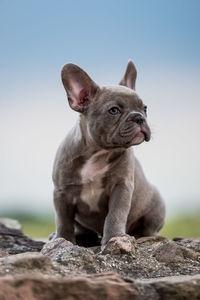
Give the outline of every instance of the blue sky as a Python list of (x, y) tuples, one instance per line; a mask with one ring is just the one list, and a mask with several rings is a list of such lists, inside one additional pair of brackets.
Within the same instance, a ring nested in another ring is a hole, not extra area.
[(2, 208), (36, 209), (52, 210), (52, 194), (51, 171), (53, 160), (57, 146), (74, 122), (77, 115), (69, 110), (60, 78), (60, 69), (66, 62), (73, 62), (84, 68), (95, 81), (102, 85), (119, 83), (129, 58), (133, 59), (138, 70), (137, 90), (149, 107), (149, 118), (153, 131), (153, 141), (136, 149), (137, 155), (141, 160), (148, 177), (160, 188), (169, 208), (169, 213), (181, 206), (188, 207), (188, 202), (193, 204), (194, 209), (199, 205), (200, 193), (198, 178), (200, 164), (199, 154), (200, 146), (198, 138), (200, 127), (199, 115), (200, 103), (199, 81), (200, 77), (200, 1), (190, 0), (166, 0), (82, 1), (46, 1), (0, 0), (0, 34), (1, 40), (0, 63), (0, 82), (1, 125), (0, 129), (2, 144), (0, 151), (1, 166), (0, 179), (2, 186), (0, 190), (0, 199)]
[(51, 1), (14, 1), (0, 0), (1, 27), (1, 68), (6, 79), (12, 74), (12, 70), (18, 70), (18, 75), (24, 76), (28, 73), (39, 76), (55, 71), (67, 60), (74, 61), (78, 64), (100, 68), (101, 72), (105, 72), (103, 68), (109, 64), (109, 68), (115, 68), (117, 61), (122, 62), (133, 56), (136, 61), (143, 65), (163, 64), (172, 66), (174, 64), (178, 66), (185, 65), (199, 64), (200, 40), (199, 34), (200, 18), (200, 1), (177, 0), (169, 1), (165, 0), (111, 1), (73, 1), (67, 0)]

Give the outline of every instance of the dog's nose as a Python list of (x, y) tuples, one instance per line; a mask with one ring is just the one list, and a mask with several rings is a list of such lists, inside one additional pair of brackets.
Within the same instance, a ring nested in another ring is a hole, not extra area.
[(142, 125), (144, 121), (144, 119), (142, 115), (138, 113), (134, 113), (130, 114), (127, 120), (128, 121), (132, 121), (138, 124), (138, 125)]
[(144, 121), (143, 117), (139, 114), (134, 117), (134, 122), (138, 124), (138, 125), (142, 125)]

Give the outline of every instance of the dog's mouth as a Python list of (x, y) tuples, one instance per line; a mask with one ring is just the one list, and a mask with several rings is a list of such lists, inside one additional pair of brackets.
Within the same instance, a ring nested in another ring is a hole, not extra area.
[(142, 125), (138, 125), (126, 127), (121, 127), (116, 133), (116, 131), (107, 139), (106, 148), (128, 148), (135, 145), (138, 145), (144, 142), (144, 141), (148, 142), (150, 140), (151, 134), (149, 127), (146, 123)]
[(136, 128), (131, 129), (133, 130), (122, 131), (120, 132), (120, 136), (121, 136), (125, 144), (130, 146), (133, 145), (137, 145), (145, 141), (149, 141), (150, 139), (150, 130), (144, 126), (139, 126)]
[(141, 132), (142, 132), (144, 136), (144, 139), (147, 143), (150, 139), (151, 137), (151, 134), (149, 128), (143, 127), (141, 128)]
[(144, 142), (145, 138), (145, 134), (141, 131), (135, 135), (131, 140), (130, 143), (134, 145), (137, 145), (143, 142)]

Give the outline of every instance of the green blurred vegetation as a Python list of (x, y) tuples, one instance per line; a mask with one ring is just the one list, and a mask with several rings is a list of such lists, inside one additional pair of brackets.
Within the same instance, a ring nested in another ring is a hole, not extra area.
[(22, 226), (22, 230), (24, 234), (30, 237), (37, 238), (47, 238), (50, 233), (55, 232), (55, 223), (54, 216), (52, 215), (39, 214), (37, 216), (33, 214), (33, 215), (25, 213), (6, 213), (0, 216), (3, 217), (15, 219), (19, 221), (19, 222)]
[(170, 238), (179, 237), (200, 237), (200, 211), (198, 214), (184, 215), (177, 216), (176, 218), (171, 219), (167, 220), (165, 225), (159, 234)]
[(46, 238), (53, 232), (55, 232), (55, 221), (53, 217), (45, 216), (47, 217), (33, 218), (34, 217), (30, 218), (26, 217), (18, 218), (18, 220), (21, 224), (22, 225), (23, 233), (28, 236), (35, 238), (41, 238), (39, 237)]
[[(164, 227), (159, 234), (166, 236), (170, 238), (177, 237), (200, 237), (200, 211), (199, 214), (194, 213), (196, 214), (181, 215), (171, 219), (169, 217)], [(23, 230), (24, 234), (34, 238), (47, 238), (49, 234), (55, 231), (55, 225), (54, 216), (45, 215), (41, 215), (37, 216), (24, 214), (5, 214), (1, 217), (7, 217), (17, 219), (22, 225)]]

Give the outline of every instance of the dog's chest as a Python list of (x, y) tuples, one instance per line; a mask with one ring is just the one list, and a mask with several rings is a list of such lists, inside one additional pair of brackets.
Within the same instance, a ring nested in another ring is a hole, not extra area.
[(102, 150), (92, 155), (85, 163), (82, 168), (80, 172), (82, 184), (83, 185), (80, 197), (83, 202), (88, 205), (89, 209), (94, 212), (94, 211), (98, 212), (99, 208), (98, 204), (101, 196), (104, 190), (103, 181), (103, 179), (105, 175), (109, 168), (108, 160), (108, 156), (109, 156), (108, 152), (104, 150)]

